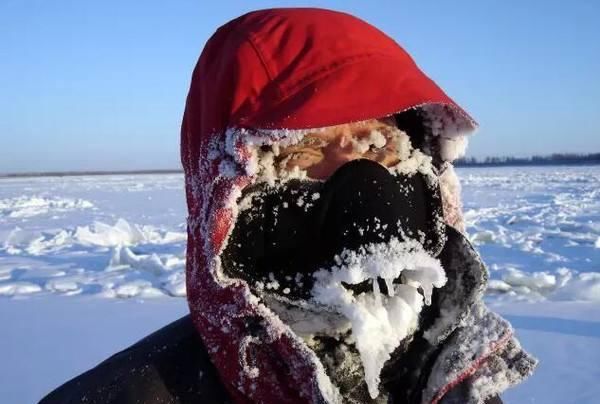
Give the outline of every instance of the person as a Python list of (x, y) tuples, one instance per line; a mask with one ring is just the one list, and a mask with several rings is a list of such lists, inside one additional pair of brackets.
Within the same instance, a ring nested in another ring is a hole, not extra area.
[(315, 8), (266, 9), (248, 13), (220, 27), (207, 43), (193, 73), (181, 130), (181, 150), (188, 208), (187, 295), (191, 314), (165, 327), (48, 394), (41, 403), (427, 403), (500, 403), (499, 393), (533, 373), (537, 361), (521, 349), (508, 322), (486, 308), (482, 299), (488, 275), (484, 264), (465, 235), (458, 181), (451, 162), (463, 154), (467, 135), (477, 127), (473, 119), (424, 74), (398, 44), (370, 24), (345, 13)]

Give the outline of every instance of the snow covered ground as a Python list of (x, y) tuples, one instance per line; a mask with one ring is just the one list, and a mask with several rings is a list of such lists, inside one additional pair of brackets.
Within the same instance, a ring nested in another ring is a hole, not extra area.
[[(115, 175), (107, 176), (0, 179), (0, 343), (0, 403), (34, 403), (49, 390), (162, 325), (187, 313), (183, 273), (185, 252), (185, 204), (182, 175)], [(524, 168), (460, 168), (469, 233), (490, 268), (492, 280), (488, 294), (489, 304), (512, 321), (524, 346), (542, 360), (537, 373), (527, 382), (504, 396), (507, 403), (594, 403), (600, 395), (600, 270), (600, 167), (532, 167)]]
[(493, 280), (490, 284), (490, 295), (538, 300), (580, 300), (600, 302), (600, 166), (579, 168), (547, 167), (464, 169), (459, 172), (463, 185), (466, 220), (469, 234), (489, 266)]

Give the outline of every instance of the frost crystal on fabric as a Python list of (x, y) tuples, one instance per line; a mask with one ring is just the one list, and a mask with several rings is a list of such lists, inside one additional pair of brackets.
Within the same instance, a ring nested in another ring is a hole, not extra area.
[[(369, 245), (357, 252), (346, 250), (337, 258), (338, 265), (330, 269), (323, 269), (314, 274), (316, 281), (312, 292), (313, 298), (316, 302), (336, 309), (349, 319), (353, 338), (360, 354), (370, 395), (375, 399), (379, 394), (380, 371), (398, 345), (416, 329), (419, 314), (424, 304), (430, 304), (432, 290), (443, 286), (446, 281), (444, 271), (439, 262), (424, 251), (421, 245), (417, 241), (400, 242), (393, 238), (389, 243)], [(357, 296), (343, 285), (361, 284), (369, 279), (373, 286), (373, 293), (364, 293)], [(382, 278), (388, 286), (388, 296), (379, 292), (377, 278)], [(402, 274), (406, 283), (394, 285), (393, 280), (399, 278)], [(423, 296), (419, 292), (419, 288), (423, 290)]]
[(481, 404), (488, 398), (521, 381), (532, 373), (538, 362), (522, 350), (514, 338), (512, 328), (508, 322), (497, 315), (487, 310), (482, 303), (477, 303), (473, 308), (470, 316), (450, 337), (444, 348), (437, 358), (428, 380), (428, 384), (422, 399), (422, 403), (449, 403), (454, 401), (444, 400), (444, 396), (449, 392), (451, 388), (470, 378), (469, 399), (465, 404)]
[(471, 378), (472, 382), (470, 392), (470, 398), (474, 403), (478, 403), (482, 402), (488, 398), (500, 394), (508, 388), (519, 383), (526, 377), (532, 374), (538, 362), (522, 350), (518, 341), (514, 338), (510, 338), (504, 348), (499, 350), (488, 357), (484, 365), (477, 370)]
[[(519, 383), (533, 372), (537, 362), (534, 358), (521, 349), (513, 334), (512, 328), (508, 322), (485, 307), (482, 298), (487, 281), (487, 271), (471, 244), (454, 229), (449, 228), (448, 241), (440, 258), (447, 269), (446, 273), (448, 280), (445, 287), (440, 289), (436, 299), (440, 309), (440, 315), (424, 333), (425, 338), (434, 346), (444, 345), (442, 350), (435, 361), (422, 396), (422, 403), (464, 403), (464, 396), (455, 399), (449, 392), (461, 382), (469, 380), (469, 404), (483, 403), (485, 399), (501, 392), (507, 388)], [(489, 385), (489, 381), (494, 381), (495, 385)]]
[(386, 142), (385, 136), (380, 132), (376, 130), (372, 130), (368, 137), (358, 140), (352, 138), (352, 145), (354, 151), (362, 154), (366, 152), (373, 146), (377, 148), (381, 148), (385, 146)]
[[(262, 369), (260, 358), (273, 347), (283, 347), (283, 341), (294, 348), (296, 376), (312, 374), (312, 382), (304, 383), (303, 394), (317, 401), (338, 402), (342, 400), (338, 386), (358, 378), (365, 381), (370, 399), (386, 399), (380, 388), (380, 372), (402, 340), (409, 345), (411, 336), (417, 330), (421, 311), (433, 300), (440, 309), (439, 316), (424, 331), (424, 337), (435, 346), (442, 343), (446, 346), (457, 344), (456, 335), (467, 330), (457, 326), (473, 319), (473, 302), (480, 299), (488, 276), (476, 253), (464, 238), (454, 238), (443, 254), (458, 267), (464, 262), (472, 268), (446, 274), (439, 261), (423, 252), (419, 243), (392, 241), (386, 244), (366, 246), (363, 251), (346, 251), (340, 255), (336, 266), (322, 270), (316, 274), (317, 281), (313, 289), (313, 304), (332, 308), (342, 316), (328, 315), (305, 306), (292, 309), (286, 303), (254, 295), (244, 281), (228, 278), (222, 271), (219, 256), (227, 244), (230, 227), (221, 245), (208, 267), (216, 282), (226, 287), (245, 291), (235, 303), (204, 314), (205, 324), (233, 337), (231, 346), (238, 346), (239, 378), (237, 388), (244, 396), (251, 397), (256, 380), (274, 379), (266, 383), (277, 384), (278, 370)], [(308, 130), (292, 131), (229, 129), (224, 143), (210, 142), (209, 161), (217, 162), (217, 176), (210, 177), (209, 193), (203, 193), (205, 214), (190, 222), (190, 226), (200, 226), (208, 232), (223, 219), (211, 207), (210, 192), (219, 192), (225, 181), (231, 181), (225, 198), (221, 199), (220, 209), (225, 209), (233, 223), (241, 210), (248, 209), (252, 203), (251, 198), (240, 198), (242, 189), (248, 184), (264, 182), (270, 184), (291, 179), (307, 180), (306, 171), (281, 169), (274, 161), (281, 147), (299, 142)], [(442, 367), (437, 360), (426, 389), (432, 401), (454, 381), (453, 376), (466, 372), (474, 380), (474, 386), (485, 386), (477, 378), (499, 378), (498, 386), (511, 385), (523, 379), (522, 373), (509, 375), (507, 368), (491, 365), (475, 372), (484, 365), (464, 360), (454, 368)], [(398, 131), (401, 140), (398, 152), (403, 159), (389, 171), (407, 175), (422, 173), (430, 181), (438, 182), (431, 157), (412, 147), (406, 133)], [(459, 183), (450, 165), (439, 180), (444, 204), (445, 221), (462, 231), (462, 222)], [(320, 334), (326, 335), (332, 331), (346, 342), (336, 347), (338, 361), (328, 365), (328, 354), (321, 353), (311, 338)], [(489, 351), (498, 335), (475, 334), (460, 336), (475, 342), (481, 347), (474, 355), (499, 361), (503, 351)], [(230, 313), (241, 312), (257, 318), (263, 329), (259, 334), (245, 335)], [(373, 291), (355, 296), (342, 284), (354, 284), (372, 280)], [(373, 133), (363, 143), (357, 142), (353, 147), (361, 149), (382, 143), (381, 134)], [(222, 349), (222, 341), (205, 338), (206, 346), (216, 352)], [(383, 279), (389, 292), (386, 296), (378, 288), (377, 278)], [(492, 393), (480, 389), (472, 393), (473, 397), (482, 397)], [(301, 202), (309, 204), (320, 197), (314, 196)], [(272, 282), (264, 285), (266, 290), (278, 287)], [(338, 366), (344, 377), (334, 374)], [(356, 353), (347, 350), (350, 345), (356, 348)], [(393, 281), (402, 277), (402, 285)]]
[[(333, 371), (321, 362), (328, 356), (316, 357), (317, 348), (310, 349), (310, 339), (313, 335), (332, 333), (341, 336), (350, 331), (352, 336), (347, 341), (355, 346), (360, 359), (360, 365), (355, 364), (353, 354), (347, 353), (346, 367), (353, 369), (352, 377), (363, 376), (371, 399), (382, 397), (379, 385), (381, 370), (393, 351), (416, 330), (420, 313), (437, 289), (436, 305), (440, 308), (439, 316), (424, 332), (425, 338), (433, 344), (456, 345), (457, 325), (473, 320), (473, 303), (481, 298), (487, 279), (487, 273), (477, 254), (464, 238), (452, 237), (442, 254), (455, 267), (471, 265), (462, 271), (454, 271), (446, 274), (439, 261), (423, 252), (419, 243), (392, 241), (386, 244), (368, 246), (360, 252), (346, 251), (337, 258), (337, 266), (322, 270), (316, 274), (317, 281), (313, 289), (313, 303), (333, 308), (344, 317), (313, 311), (308, 307), (299, 307), (292, 311), (288, 305), (264, 298), (265, 307), (247, 288), (245, 300), (255, 307), (254, 311), (267, 321), (266, 333), (269, 337), (246, 336), (239, 341), (239, 360), (245, 382), (237, 386), (240, 392), (252, 397), (252, 380), (267, 376), (259, 369), (258, 352), (285, 337), (315, 366), (315, 379), (319, 390), (329, 403), (341, 400), (339, 390), (332, 382)], [(210, 157), (217, 161), (220, 178), (235, 178), (245, 174), (249, 183), (285, 181), (292, 178), (306, 179), (306, 172), (299, 170), (282, 170), (274, 162), (282, 144), (296, 144), (308, 131), (270, 131), (267, 136), (261, 131), (240, 130), (229, 130), (226, 145), (212, 144)], [(460, 191), (456, 176), (450, 165), (440, 180), (444, 204), (445, 220), (460, 229), (460, 200), (456, 198)], [(430, 157), (411, 147), (401, 147), (404, 159), (389, 171), (408, 175), (420, 172), (432, 181), (438, 181)], [(468, 370), (475, 364), (466, 360), (458, 363), (456, 368), (442, 367), (437, 360), (426, 389), (432, 401), (440, 391), (453, 382), (452, 376)], [(241, 198), (241, 188), (232, 187), (226, 205), (234, 221), (239, 211), (246, 209), (252, 204), (251, 198)], [(355, 284), (380, 277), (387, 284), (388, 296), (378, 290), (378, 282), (372, 282), (373, 292), (355, 296), (341, 284)], [(496, 355), (495, 351), (488, 352), (498, 335), (474, 334), (460, 337), (476, 342), (480, 348), (474, 355)], [(220, 259), (213, 260), (216, 277), (224, 284), (246, 288), (245, 282), (227, 278), (220, 268)], [(226, 332), (236, 335), (227, 314), (214, 313), (213, 324)], [(492, 370), (505, 371), (498, 366), (489, 368), (490, 375), (514, 384), (522, 379), (514, 375), (499, 375)], [(470, 372), (468, 377), (487, 377), (484, 369), (480, 373)], [(216, 340), (206, 345), (219, 350), (220, 343)], [(370, 141), (378, 142), (378, 135), (372, 135)], [(401, 276), (404, 284), (393, 283)], [(472, 396), (489, 394), (482, 391)]]
[(457, 175), (452, 164), (447, 163), (444, 170), (439, 179), (445, 222), (463, 233), (466, 231), (463, 214), (463, 207), (461, 197), (461, 186)]
[(478, 126), (471, 120), (466, 118), (455, 108), (446, 104), (433, 103), (424, 105), (420, 107), (425, 113), (426, 120), (426, 124), (430, 129), (433, 136), (439, 137), (443, 137), (447, 139), (452, 139), (459, 136), (463, 136), (473, 131)]
[(440, 311), (436, 319), (424, 332), (424, 338), (431, 344), (435, 346), (439, 344), (447, 338), (461, 322), (465, 321), (470, 314), (471, 307), (477, 302), (481, 300), (486, 287), (488, 276), (485, 266), (471, 244), (455, 229), (447, 227), (448, 238), (444, 249), (438, 258), (444, 263), (448, 280), (444, 288), (440, 289), (435, 297)]

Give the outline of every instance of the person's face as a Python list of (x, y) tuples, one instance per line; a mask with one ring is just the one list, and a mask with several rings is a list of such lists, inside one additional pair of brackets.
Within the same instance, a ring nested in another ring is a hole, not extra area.
[(388, 168), (399, 163), (397, 150), (399, 145), (396, 126), (393, 118), (384, 118), (333, 126), (321, 131), (309, 133), (297, 144), (281, 149), (276, 161), (284, 168), (289, 169), (296, 167), (307, 172), (308, 177), (316, 179), (326, 179), (343, 164), (355, 159), (363, 158), (378, 162)]

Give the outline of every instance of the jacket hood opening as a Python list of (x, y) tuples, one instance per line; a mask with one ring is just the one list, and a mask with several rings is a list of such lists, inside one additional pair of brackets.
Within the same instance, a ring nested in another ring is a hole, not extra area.
[[(379, 394), (380, 373), (390, 356), (416, 329), (422, 305), (430, 303), (432, 287), (442, 287), (445, 282), (444, 269), (434, 262), (425, 267), (439, 268), (430, 273), (428, 286), (416, 283), (427, 291), (424, 295), (414, 294), (417, 289), (397, 290), (400, 306), (394, 309), (392, 302), (382, 306), (380, 301), (362, 301), (363, 308), (376, 305), (387, 310), (404, 310), (405, 320), (395, 327), (370, 315), (356, 317), (359, 312), (365, 313), (365, 309), (353, 310), (351, 305), (340, 305), (346, 298), (339, 296), (337, 302), (338, 315), (327, 314), (306, 304), (299, 308), (297, 302), (258, 293), (253, 286), (241, 279), (229, 276), (223, 269), (221, 255), (228, 245), (228, 241), (240, 213), (252, 206), (252, 198), (244, 197), (244, 190), (260, 184), (277, 185), (293, 180), (323, 182), (308, 177), (306, 171), (295, 168), (291, 170), (281, 169), (275, 160), (281, 149), (299, 142), (308, 134), (326, 130), (325, 127), (296, 130), (228, 128), (222, 141), (214, 136), (207, 146), (207, 164), (215, 164), (218, 168), (218, 178), (230, 182), (229, 195), (223, 202), (222, 208), (228, 212), (230, 225), (212, 259), (210, 289), (234, 290), (244, 302), (243, 312), (256, 323), (252, 326), (259, 334), (247, 334), (238, 342), (239, 377), (252, 387), (262, 374), (254, 350), (259, 350), (259, 346), (268, 351), (270, 344), (276, 345), (283, 340), (295, 347), (294, 351), (305, 357), (301, 361), (313, 374), (310, 394), (322, 395), (327, 402), (339, 402), (341, 395), (330, 377), (333, 368), (323, 365), (323, 356), (319, 357), (320, 343), (314, 332), (315, 323), (328, 327), (335, 325), (335, 331), (321, 337), (335, 337), (342, 342), (348, 358), (354, 358), (354, 374), (361, 374), (363, 382), (367, 382), (370, 398), (375, 399)], [(399, 163), (387, 169), (395, 175), (422, 175), (431, 186), (439, 187), (438, 169), (435, 165), (433, 157), (414, 147), (408, 134), (398, 128), (397, 134), (403, 139), (398, 150)], [(372, 245), (369, 254), (347, 251), (344, 259), (348, 261), (340, 273), (348, 273), (347, 265), (354, 266), (355, 276), (361, 277), (358, 268), (365, 268), (365, 260), (376, 255), (378, 247), (383, 257), (393, 255), (418, 254), (423, 254), (421, 261), (430, 255), (419, 253), (422, 247), (417, 243), (407, 247), (405, 243), (396, 245), (390, 251), (390, 243)], [(421, 121), (429, 130), (424, 149), (443, 138), (433, 130), (441, 128), (430, 122), (444, 122), (442, 118)], [(357, 353), (357, 338), (349, 331), (362, 329), (368, 323), (381, 322), (384, 327), (377, 332), (363, 332)], [(223, 325), (232, 314), (219, 309), (220, 314), (215, 316), (223, 333), (235, 332), (232, 326)], [(372, 338), (377, 335), (389, 338), (380, 349), (373, 351)], [(322, 288), (331, 288), (332, 276), (325, 280), (332, 270), (326, 270), (321, 272)], [(293, 318), (294, 314), (304, 316), (312, 311), (315, 315), (310, 323)], [(393, 290), (397, 286), (391, 286), (391, 280), (401, 275), (396, 267), (396, 273), (387, 277), (388, 289)], [(242, 381), (236, 388), (246, 396), (250, 393)], [(444, 109), (418, 110), (425, 117)], [(332, 304), (330, 293), (321, 296), (321, 302)], [(441, 217), (435, 226), (442, 229), (445, 225)], [(306, 327), (313, 335), (302, 335), (302, 327)], [(210, 218), (214, 213), (206, 211), (200, 217)], [(363, 357), (363, 362), (356, 365), (356, 359)], [(455, 137), (461, 136), (456, 132), (447, 132)], [(289, 311), (290, 303), (296, 310)], [(249, 325), (244, 320), (244, 330)], [(269, 280), (263, 286), (268, 289)], [(349, 320), (354, 316), (355, 323)], [(366, 358), (379, 358), (374, 361)], [(443, 248), (443, 243), (436, 250)]]
[[(284, 289), (272, 276), (253, 285), (241, 281), (246, 294), (262, 317), (275, 324), (278, 333), (284, 333), (313, 354), (311, 362), (317, 367), (320, 383), (327, 385), (324, 391), (337, 392), (330, 378), (333, 367), (322, 366), (324, 357), (319, 355), (320, 337), (335, 337), (346, 352), (353, 351), (353, 355), (344, 355), (345, 360), (363, 358), (362, 363), (352, 365), (355, 374), (361, 374), (363, 382), (367, 381), (371, 398), (379, 396), (379, 375), (389, 357), (416, 329), (421, 307), (430, 303), (433, 288), (443, 286), (446, 280), (443, 268), (432, 256), (422, 250), (422, 244), (416, 242), (402, 243), (392, 240), (385, 243), (367, 246), (367, 250), (345, 252), (336, 258), (338, 265), (321, 271), (315, 276), (321, 280), (312, 291), (318, 298), (308, 302), (292, 301), (281, 295), (269, 293), (273, 289)], [(309, 178), (306, 172), (297, 168), (290, 170), (280, 168), (275, 161), (280, 149), (300, 142), (306, 134), (321, 131), (328, 128), (297, 130), (269, 130), (232, 128), (228, 130), (225, 141), (211, 143), (208, 155), (211, 160), (219, 161), (219, 174), (225, 178), (249, 177), (246, 189), (262, 184), (277, 186), (293, 180), (320, 182)], [(433, 166), (433, 159), (418, 149), (412, 147), (411, 140), (406, 133), (398, 129), (397, 133), (403, 140), (398, 151), (400, 163), (388, 168), (389, 172), (398, 175), (423, 175), (431, 186), (438, 187), (437, 169)], [(387, 261), (389, 276), (384, 276), (388, 290), (396, 290), (397, 296), (389, 296), (382, 306), (378, 288), (373, 284), (375, 294), (359, 300), (353, 299), (353, 304), (342, 304), (353, 296), (340, 287), (341, 282), (361, 283), (372, 276), (362, 270), (366, 268), (380, 272)], [(230, 196), (229, 208), (234, 213), (230, 220), (235, 223), (239, 214), (253, 206), (255, 194), (245, 195), (241, 187)], [(392, 280), (400, 277), (401, 269), (393, 264), (394, 260), (414, 263), (419, 268), (430, 268), (430, 272), (416, 272), (415, 287), (409, 287), (411, 271), (404, 273), (409, 277), (407, 286), (392, 285)], [(223, 271), (221, 253), (227, 248), (230, 232), (217, 255), (219, 268), (215, 272), (215, 281), (224, 285), (233, 285), (241, 280)], [(381, 307), (374, 312), (394, 310), (405, 319), (394, 326), (380, 318), (368, 314), (369, 308)], [(250, 367), (245, 355), (241, 355), (243, 366), (248, 377), (259, 371)], [(316, 303), (334, 306), (338, 312), (328, 312), (314, 305)], [(242, 344), (242, 350), (247, 349), (249, 343), (260, 344), (259, 340), (253, 338)], [(381, 349), (373, 349), (373, 338), (382, 339)], [(365, 332), (369, 323), (382, 325)], [(445, 229), (444, 221), (440, 218), (435, 226)], [(310, 207), (310, 200), (315, 198), (308, 197), (304, 207)], [(362, 329), (363, 336), (352, 334), (353, 328), (357, 333)], [(440, 244), (436, 249), (436, 256), (444, 245)], [(338, 298), (330, 290), (338, 288)], [(360, 302), (358, 310), (353, 306)], [(422, 294), (417, 294), (417, 285)], [(379, 358), (374, 361), (367, 358)]]

